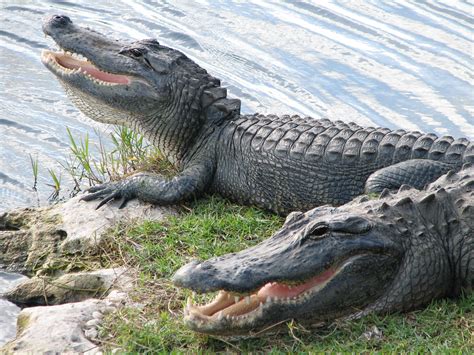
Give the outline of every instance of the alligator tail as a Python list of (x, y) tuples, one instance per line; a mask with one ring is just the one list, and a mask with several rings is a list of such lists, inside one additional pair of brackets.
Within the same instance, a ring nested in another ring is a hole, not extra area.
[(426, 134), (422, 134), (419, 132), (407, 132), (403, 130), (390, 131), (380, 128), (371, 132), (364, 141), (361, 148), (361, 156), (376, 156), (378, 161), (394, 164), (411, 159), (427, 159), (444, 162), (456, 166), (460, 166), (465, 163), (474, 163), (474, 143), (465, 138), (460, 138), (456, 139), (450, 136), (445, 136), (439, 137), (432, 133)]

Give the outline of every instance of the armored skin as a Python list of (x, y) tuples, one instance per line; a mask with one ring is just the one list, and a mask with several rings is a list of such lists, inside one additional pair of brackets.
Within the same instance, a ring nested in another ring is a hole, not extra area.
[(474, 145), (466, 139), (381, 128), (363, 128), (356, 124), (294, 116), (255, 115), (240, 115), (240, 100), (227, 98), (226, 89), (220, 86), (220, 82), (179, 51), (160, 45), (156, 40), (122, 41), (111, 39), (92, 30), (75, 25), (68, 17), (56, 15), (44, 21), (43, 29), (64, 52), (43, 51), (42, 58), (44, 65), (57, 77), (76, 106), (89, 117), (100, 122), (125, 125), (141, 133), (181, 172), (171, 179), (148, 173), (139, 173), (120, 181), (93, 187), (83, 199), (88, 200), (101, 199), (98, 207), (113, 199), (122, 199), (122, 207), (129, 199), (136, 198), (158, 204), (173, 204), (207, 192), (216, 193), (242, 204), (251, 204), (282, 214), (297, 210), (306, 210), (324, 204), (340, 205), (367, 191), (379, 192), (386, 188), (395, 189), (405, 183), (420, 189), (450, 169), (459, 170), (464, 162), (474, 162)]
[(421, 191), (403, 185), (395, 195), (384, 190), (379, 200), (369, 200), (365, 195), (339, 207), (318, 207), (305, 213), (295, 212), (289, 215), (283, 227), (270, 238), (255, 246), (237, 253), (220, 256), (202, 262), (194, 261), (182, 267), (174, 276), (174, 284), (202, 293), (219, 291), (215, 300), (206, 305), (195, 305), (190, 298), (183, 314), (186, 324), (195, 331), (218, 335), (252, 334), (292, 319), (308, 326), (344, 317), (356, 318), (372, 312), (385, 313), (406, 311), (418, 308), (437, 298), (454, 297), (472, 292), (474, 284), (474, 169), (469, 163), (459, 173), (450, 171)]

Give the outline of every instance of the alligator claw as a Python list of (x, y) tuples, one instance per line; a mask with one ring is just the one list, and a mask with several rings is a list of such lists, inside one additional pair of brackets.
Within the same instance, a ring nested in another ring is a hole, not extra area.
[(119, 192), (115, 192), (111, 194), (102, 199), (96, 207), (96, 210), (103, 206), (104, 205), (111, 200), (113, 200), (121, 196)]
[(90, 187), (87, 191), (87, 192), (92, 193), (100, 191), (106, 188), (107, 186), (107, 184), (99, 184), (101, 185), (97, 185)]
[(122, 200), (119, 207), (117, 208), (122, 209), (125, 207), (126, 207), (127, 204), (129, 200), (125, 198), (122, 198)]
[(91, 187), (87, 190), (88, 194), (81, 197), (80, 200), (86, 201), (90, 201), (98, 199), (102, 199), (97, 206), (96, 209), (100, 208), (112, 200), (117, 200), (121, 199), (119, 210), (125, 207), (128, 201), (134, 197), (134, 194), (132, 193), (130, 188), (124, 180), (120, 182), (103, 184)]

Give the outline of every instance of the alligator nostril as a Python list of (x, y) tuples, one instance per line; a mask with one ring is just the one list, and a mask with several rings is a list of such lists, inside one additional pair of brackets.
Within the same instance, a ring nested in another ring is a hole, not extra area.
[(51, 19), (54, 24), (58, 26), (65, 26), (71, 23), (73, 23), (72, 22), (68, 16), (62, 15), (53, 15)]

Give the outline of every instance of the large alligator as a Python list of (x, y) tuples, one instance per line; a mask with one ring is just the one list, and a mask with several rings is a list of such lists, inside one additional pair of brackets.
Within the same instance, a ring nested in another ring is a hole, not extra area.
[(237, 253), (224, 255), (202, 262), (194, 261), (182, 267), (174, 276), (175, 284), (202, 293), (221, 290), (211, 303), (199, 306), (189, 300), (185, 312), (185, 323), (193, 329), (200, 332), (220, 335), (233, 335), (256, 332), (295, 318), (300, 323), (310, 325), (345, 317), (359, 317), (371, 312), (397, 312), (415, 309), (437, 298), (458, 296), (463, 292), (472, 292), (474, 285), (474, 169), (470, 163), (458, 173), (450, 171), (421, 191), (402, 186), (397, 194), (392, 195), (386, 190), (378, 200), (370, 200), (364, 195), (341, 207), (318, 207), (305, 213), (295, 212), (289, 215), (283, 227), (270, 238), (255, 246)]
[(54, 15), (43, 23), (43, 31), (52, 38), (64, 52), (43, 51), (42, 58), (44, 65), (57, 77), (76, 106), (89, 117), (100, 122), (126, 125), (141, 133), (166, 156), (181, 172), (171, 180), (149, 173), (140, 173), (119, 181), (96, 186), (90, 189), (84, 200), (102, 199), (98, 207), (113, 199), (121, 199), (124, 206), (128, 200), (134, 197), (157, 204), (172, 204), (208, 192), (215, 192), (239, 203), (256, 205), (281, 214), (296, 210), (306, 210), (322, 204), (341, 205), (367, 190), (375, 192), (407, 184), (420, 188), (451, 169), (457, 170), (466, 162), (474, 162), (474, 144), (463, 138), (458, 139), (402, 130), (391, 131), (385, 128), (363, 128), (354, 123), (332, 122), (326, 119), (317, 120), (309, 117), (262, 115), (240, 115), (240, 100), (227, 98), (226, 89), (220, 86), (220, 82), (179, 51), (161, 45), (155, 40), (143, 40), (132, 42), (113, 40), (95, 31), (77, 26), (66, 16)]

